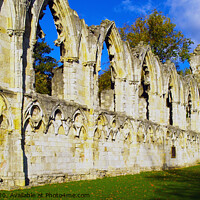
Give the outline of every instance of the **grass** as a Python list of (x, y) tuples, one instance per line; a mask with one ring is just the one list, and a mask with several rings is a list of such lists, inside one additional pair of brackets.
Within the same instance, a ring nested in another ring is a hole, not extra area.
[[(30, 188), (30, 189), (19, 190), (9, 191), (0, 191), (0, 199), (44, 199), (79, 199), (91, 200), (89, 199), (102, 200), (106, 199), (109, 200), (113, 199), (126, 200), (145, 199), (149, 200), (158, 199), (162, 200), (167, 199), (171, 200), (176, 199), (182, 199), (180, 200), (189, 199), (200, 199), (200, 164), (199, 166), (163, 171), (145, 172), (138, 174), (99, 179), (90, 181), (82, 181), (48, 185)], [(29, 195), (35, 195), (35, 198), (18, 196), (19, 197), (13, 197), (16, 195)], [(82, 194), (82, 198), (78, 198), (70, 196), (74, 194)], [(68, 196), (61, 196), (65, 194), (68, 194)], [(6, 194), (6, 198), (4, 198)]]

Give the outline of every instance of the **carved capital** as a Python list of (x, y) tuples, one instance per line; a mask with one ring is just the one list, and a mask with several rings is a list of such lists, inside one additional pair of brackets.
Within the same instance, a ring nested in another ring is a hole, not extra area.
[(11, 38), (14, 34), (14, 30), (12, 29), (7, 29), (7, 33)]
[(128, 80), (126, 78), (122, 78), (122, 82), (126, 83), (125, 82)]
[(23, 0), (21, 3), (22, 6), (26, 8), (26, 10), (28, 10), (30, 6), (31, 2), (31, 0)]
[(129, 85), (134, 85), (134, 81), (129, 81)]
[(120, 78), (116, 77), (115, 80), (117, 80), (119, 82), (124, 82), (125, 83), (127, 81), (126, 78)]
[(139, 81), (129, 81), (129, 85), (136, 86), (138, 85)]
[(79, 62), (79, 58), (77, 57), (64, 57), (61, 59), (63, 62), (67, 62), (71, 63), (75, 62), (78, 63)]
[(96, 64), (96, 62), (95, 61), (90, 61), (86, 62), (83, 62), (83, 66), (88, 67), (86, 66), (90, 67), (94, 67)]
[(23, 36), (24, 32), (24, 30), (15, 30), (15, 35), (19, 37)]
[(15, 36), (19, 36), (17, 37), (23, 36), (24, 32), (24, 30), (17, 30), (11, 29), (7, 29), (7, 33), (10, 37)]

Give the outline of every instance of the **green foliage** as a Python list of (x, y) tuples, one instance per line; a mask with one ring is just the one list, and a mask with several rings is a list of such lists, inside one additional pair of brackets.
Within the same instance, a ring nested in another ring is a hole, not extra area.
[[(199, 186), (200, 188), (200, 166), (191, 167), (171, 170), (164, 171), (160, 171), (144, 172), (139, 174), (122, 176), (99, 179), (95, 180), (79, 181), (64, 183), (54, 184), (37, 187), (33, 187), (28, 189), (21, 190), (3, 191), (0, 192), (1, 197), (8, 199), (12, 199), (10, 195), (30, 194), (35, 195), (35, 198), (28, 197), (23, 199), (52, 199), (54, 198), (49, 196), (55, 194), (54, 200), (55, 199), (80, 199), (80, 197), (78, 198), (78, 194), (85, 194), (84, 199), (88, 200), (93, 199), (128, 199), (132, 200), (143, 199), (175, 199), (186, 200), (199, 199), (200, 193)], [(62, 196), (55, 198), (56, 194), (59, 195), (68, 194), (67, 197)], [(16, 199), (21, 199), (23, 198), (13, 198)], [(76, 194), (73, 196), (71, 195)]]
[(52, 71), (58, 64), (58, 62), (53, 57), (49, 56), (48, 56), (51, 52), (53, 50), (45, 41), (45, 39), (38, 39), (36, 43), (34, 49), (34, 54), (33, 56), (35, 60), (34, 66), (35, 74), (35, 84), (36, 92), (44, 94), (48, 94), (51, 95), (51, 87)]
[(127, 25), (119, 29), (121, 36), (123, 40), (127, 40), (132, 48), (136, 47), (141, 40), (146, 44), (150, 45), (154, 54), (158, 55), (162, 62), (164, 62), (169, 59), (173, 61), (181, 60), (179, 61), (183, 62), (190, 59), (190, 54), (189, 56), (190, 45), (194, 43), (190, 40), (192, 39), (185, 38), (181, 31), (175, 31), (176, 24), (172, 23), (169, 17), (164, 16), (162, 12), (158, 12), (157, 10), (153, 10), (155, 11), (149, 15), (142, 17), (137, 18), (135, 22), (131, 26)]
[(110, 89), (111, 89), (111, 70), (109, 67), (109, 69), (104, 72), (104, 73), (99, 76), (99, 81), (98, 79), (99, 83), (99, 92), (100, 94), (103, 90)]
[(177, 71), (179, 75), (185, 76), (193, 73), (191, 71), (189, 68), (183, 68), (185, 69), (177, 70)]

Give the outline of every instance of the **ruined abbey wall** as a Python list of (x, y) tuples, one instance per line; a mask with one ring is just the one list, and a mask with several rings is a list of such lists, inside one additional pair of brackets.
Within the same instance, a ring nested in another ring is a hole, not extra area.
[[(113, 22), (105, 20), (98, 26), (87, 26), (69, 6), (67, 0), (0, 0), (0, 63), (1, 69), (0, 80), (0, 185), (1, 189), (16, 186), (32, 185), (73, 180), (90, 179), (106, 176), (113, 176), (123, 174), (131, 174), (146, 170), (166, 169), (172, 167), (188, 166), (196, 163), (200, 158), (199, 144), (200, 120), (199, 77), (200, 51), (198, 46), (192, 55), (190, 64), (193, 74), (183, 77), (178, 75), (174, 64), (168, 61), (164, 64), (160, 62), (158, 57), (153, 54), (150, 47), (140, 43), (135, 49), (131, 49), (127, 43), (121, 40), (118, 30)], [(58, 33), (58, 38), (54, 43), (60, 47), (63, 66), (54, 70), (54, 76), (52, 82), (52, 96), (37, 94), (35, 90), (35, 83), (33, 51), (36, 40), (36, 32), (40, 31), (38, 23), (47, 4), (51, 10)], [(98, 73), (101, 69), (101, 56), (104, 41), (108, 50), (111, 65), (112, 89), (102, 92), (99, 97), (98, 80)]]

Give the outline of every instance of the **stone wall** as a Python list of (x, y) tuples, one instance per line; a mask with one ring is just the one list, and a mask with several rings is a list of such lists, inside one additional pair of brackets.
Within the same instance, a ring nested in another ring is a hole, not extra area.
[[(50, 1), (42, 0), (29, 1), (17, 0), (5, 0), (0, 3), (0, 65), (2, 69), (0, 84), (0, 171), (1, 189), (17, 186), (32, 185), (73, 180), (90, 179), (106, 176), (113, 176), (123, 174), (132, 174), (147, 170), (154, 170), (193, 165), (200, 160), (199, 143), (200, 120), (199, 77), (199, 46), (195, 50), (191, 57), (191, 66), (193, 74), (183, 77), (178, 74), (174, 64), (168, 61), (163, 65), (152, 52), (150, 47), (140, 43), (135, 49), (131, 49), (127, 43), (121, 40), (118, 30), (113, 22), (105, 20), (98, 26), (87, 26), (84, 20), (80, 20), (76, 12), (69, 7), (67, 0), (54, 0)], [(63, 66), (54, 70), (54, 76), (52, 82), (52, 96), (37, 94), (34, 87), (35, 79), (33, 65), (33, 51), (36, 40), (36, 31), (41, 31), (38, 22), (42, 15), (42, 10), (49, 4), (58, 33), (58, 39), (54, 42), (60, 47)], [(106, 44), (110, 60), (113, 89), (108, 95), (103, 90), (101, 101), (99, 100), (98, 73), (101, 69), (101, 56), (104, 41)]]
[(54, 76), (52, 83), (52, 95), (57, 97), (61, 99), (63, 99), (64, 91), (64, 87), (63, 72), (63, 67), (60, 67), (53, 70), (53, 78)]
[[(136, 120), (125, 115), (107, 111), (101, 112), (95, 111), (91, 113), (92, 111), (75, 104), (69, 104), (64, 101), (48, 97), (48, 99), (42, 95), (38, 95), (35, 102), (31, 102), (29, 98), (26, 99), (27, 103), (27, 110), (29, 113), (25, 121), (24, 138), (24, 154), (27, 166), (26, 178), (27, 182), (31, 185), (81, 179), (92, 179), (101, 177), (106, 175), (111, 176), (123, 174), (132, 174), (147, 170), (160, 170), (172, 167), (188, 166), (196, 163), (199, 159), (199, 135), (194, 132), (179, 129), (172, 126), (163, 126), (150, 121)], [(172, 148), (175, 148), (175, 155), (172, 154)], [(41, 117), (36, 118), (34, 113)]]
[(103, 110), (104, 109), (111, 111), (114, 111), (114, 90), (110, 89), (108, 90), (103, 90), (100, 94), (100, 100), (101, 98), (100, 102), (100, 106)]

